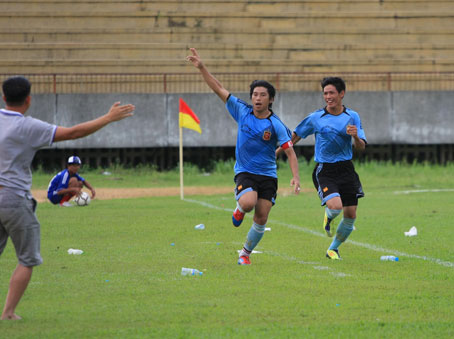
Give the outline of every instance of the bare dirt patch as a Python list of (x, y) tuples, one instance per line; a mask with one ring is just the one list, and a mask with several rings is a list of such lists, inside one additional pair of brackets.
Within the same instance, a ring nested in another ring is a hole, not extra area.
[[(168, 187), (166, 188), (96, 188), (96, 199), (104, 200), (115, 199), (135, 198), (142, 197), (180, 196), (180, 187)], [(198, 186), (200, 187), (184, 187), (184, 196), (195, 195), (207, 195), (226, 194), (231, 193), (233, 198), (234, 191), (234, 187)], [(32, 190), (32, 193), (35, 199), (39, 202), (47, 202), (47, 190)], [(293, 193), (291, 188), (279, 188), (279, 195), (285, 196)], [(303, 188), (302, 191), (310, 191)]]
[[(169, 187), (167, 188), (96, 188), (96, 199), (105, 200), (144, 197), (176, 196), (180, 195), (180, 187)], [(184, 187), (184, 195), (209, 195), (233, 193), (234, 187)], [(38, 202), (43, 202), (47, 201), (47, 190), (32, 190), (32, 194)]]

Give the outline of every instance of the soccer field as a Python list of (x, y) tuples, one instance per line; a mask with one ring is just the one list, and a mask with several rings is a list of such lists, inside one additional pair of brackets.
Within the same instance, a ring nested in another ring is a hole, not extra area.
[[(323, 211), (314, 190), (297, 196), (281, 194), (271, 212), (267, 232), (251, 258), (252, 266), (238, 266), (236, 260), (252, 221), (248, 214), (240, 228), (231, 226), (231, 213), (235, 204), (232, 194), (187, 196), (183, 201), (174, 196), (129, 199), (95, 200), (87, 207), (58, 208), (46, 203), (40, 204), (37, 212), (42, 226), (42, 255), (45, 263), (35, 269), (31, 282), (17, 310), (23, 321), (0, 322), (2, 338), (134, 338), (148, 337), (185, 338), (245, 337), (260, 338), (326, 337), (445, 338), (454, 336), (453, 302), (454, 254), (452, 236), (452, 202), (454, 198), (454, 184), (447, 176), (452, 167), (378, 168), (365, 166), (358, 168), (366, 194), (359, 204), (356, 229), (340, 250), (343, 261), (330, 261), (324, 256), (331, 240), (322, 232)], [(9, 277), (17, 262), (10, 242), (0, 259), (0, 297), (3, 304)], [(180, 275), (182, 266), (203, 270), (203, 276), (189, 277)], [(399, 255), (399, 262), (382, 262), (380, 255)], [(409, 238), (403, 234), (415, 225), (419, 235)], [(83, 249), (84, 254), (77, 256), (66, 254), (69, 248)], [(287, 186), (287, 179), (284, 174), (279, 186)], [(199, 223), (205, 224), (205, 230), (193, 229)], [(306, 181), (309, 174), (301, 172)]]

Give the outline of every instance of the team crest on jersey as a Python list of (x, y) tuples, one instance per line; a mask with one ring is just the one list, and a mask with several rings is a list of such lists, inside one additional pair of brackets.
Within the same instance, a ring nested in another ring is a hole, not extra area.
[(328, 187), (324, 187), (326, 188), (323, 188), (323, 192), (325, 192), (325, 194), (328, 190)]
[(271, 139), (271, 131), (269, 130), (265, 130), (263, 134), (263, 140), (268, 141)]

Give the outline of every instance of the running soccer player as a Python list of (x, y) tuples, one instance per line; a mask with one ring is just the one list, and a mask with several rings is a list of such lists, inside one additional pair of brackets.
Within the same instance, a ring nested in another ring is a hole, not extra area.
[(238, 130), (235, 154), (236, 162), (234, 167), (236, 188), (235, 195), (237, 202), (237, 206), (233, 213), (232, 222), (237, 228), (242, 222), (245, 214), (255, 209), (253, 223), (247, 235), (246, 241), (239, 255), (238, 264), (243, 265), (250, 265), (249, 257), (263, 236), (269, 213), (275, 202), (278, 184), (276, 166), (275, 150), (278, 143), (288, 158), (293, 177), (291, 183), (297, 195), (300, 190), (300, 183), (297, 160), (291, 140), (291, 132), (273, 112), (271, 108), (275, 95), (275, 88), (269, 83), (262, 80), (254, 80), (250, 86), (250, 95), (252, 106), (248, 104), (229, 93), (215, 77), (209, 72), (195, 49), (191, 48), (192, 55), (186, 57), (200, 72), (203, 78), (210, 88), (221, 98), (230, 114), (238, 124)]
[[(367, 142), (360, 118), (358, 113), (346, 107), (342, 103), (346, 89), (345, 82), (339, 77), (327, 77), (322, 80), (321, 85), (326, 106), (308, 115), (296, 128), (292, 135), (292, 141), (295, 145), (300, 139), (315, 133), (315, 157), (316, 165), (312, 174), (313, 182), (321, 200), (321, 205), (325, 207), (325, 215), (323, 225), (323, 229), (329, 237), (333, 236), (332, 230), (333, 226), (332, 222), (343, 210), (343, 217), (336, 230), (336, 235), (328, 249), (326, 255), (329, 259), (340, 259), (338, 248), (349, 236), (353, 230), (356, 214), (358, 199), (364, 196), (361, 183), (351, 160), (353, 155), (352, 145), (359, 150), (364, 150)], [(278, 149), (276, 155), (282, 150)]]

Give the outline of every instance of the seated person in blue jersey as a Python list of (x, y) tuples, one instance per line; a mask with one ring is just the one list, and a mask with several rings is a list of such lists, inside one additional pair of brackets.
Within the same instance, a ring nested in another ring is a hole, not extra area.
[(47, 198), (54, 204), (58, 204), (61, 206), (68, 207), (72, 206), (69, 200), (80, 193), (83, 186), (86, 186), (91, 192), (93, 198), (95, 197), (96, 193), (93, 187), (82, 177), (78, 174), (81, 164), (80, 158), (76, 156), (70, 156), (67, 162), (67, 168), (54, 176), (51, 180), (48, 189)]
[(191, 48), (192, 55), (186, 58), (200, 71), (203, 78), (210, 88), (221, 98), (230, 114), (238, 124), (236, 149), (235, 153), (236, 161), (234, 169), (236, 186), (235, 191), (237, 206), (233, 213), (232, 220), (234, 226), (239, 227), (246, 213), (255, 209), (252, 226), (248, 232), (246, 241), (239, 255), (238, 264), (243, 265), (250, 265), (250, 255), (263, 236), (269, 213), (275, 202), (277, 191), (277, 176), (275, 152), (277, 145), (281, 146), (287, 156), (293, 177), (291, 180), (295, 193), (300, 193), (300, 183), (297, 159), (292, 144), (290, 131), (273, 112), (271, 108), (275, 95), (275, 88), (265, 80), (254, 80), (250, 86), (250, 97), (253, 105), (248, 104), (229, 93), (215, 77), (210, 73), (202, 62), (196, 50)]
[[(295, 129), (292, 135), (292, 141), (295, 145), (299, 140), (313, 134), (315, 135), (315, 158), (316, 164), (312, 176), (314, 185), (320, 197), (322, 206), (326, 205), (323, 229), (329, 237), (333, 237), (332, 222), (343, 210), (343, 217), (336, 230), (336, 235), (326, 253), (326, 257), (330, 259), (340, 259), (338, 248), (349, 236), (354, 228), (358, 199), (364, 196), (362, 185), (351, 161), (353, 154), (353, 146), (358, 150), (364, 150), (367, 142), (359, 114), (342, 104), (346, 89), (345, 82), (339, 77), (327, 77), (322, 80), (321, 85), (326, 106), (309, 114)], [(282, 150), (277, 149), (276, 155)]]

